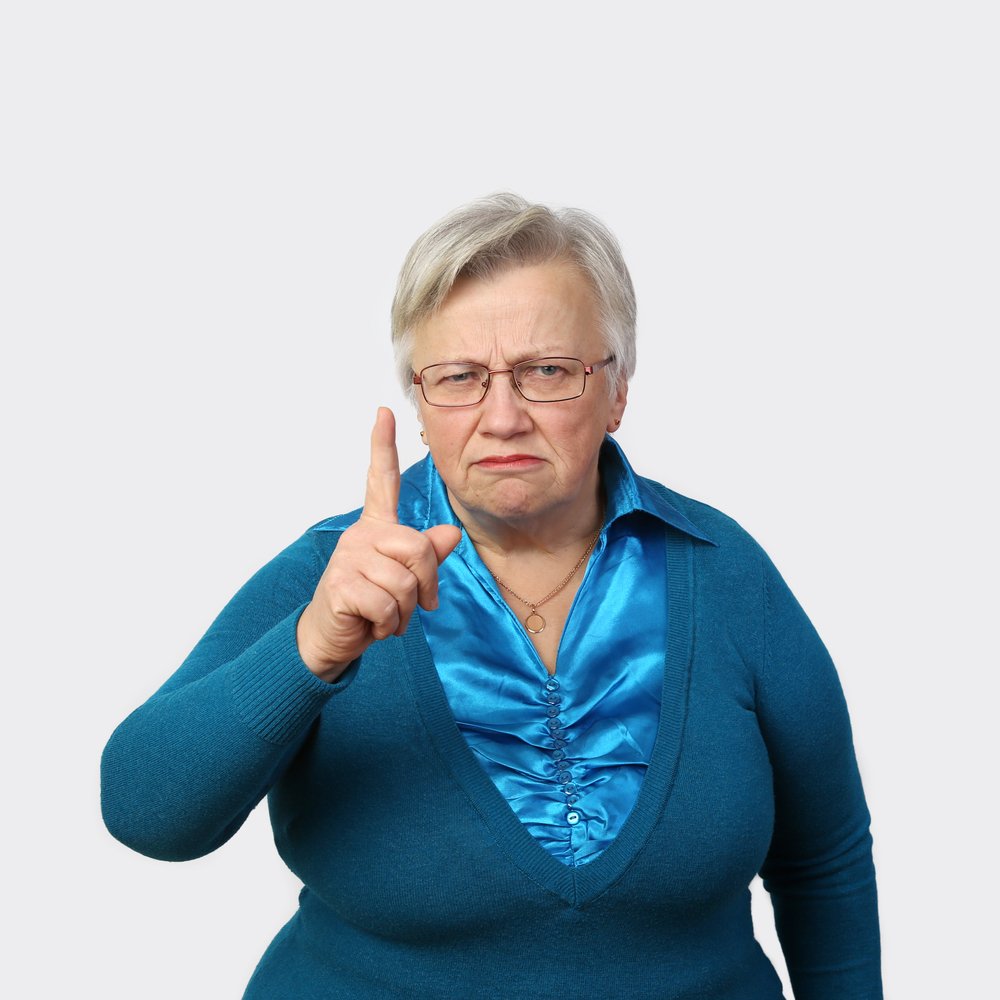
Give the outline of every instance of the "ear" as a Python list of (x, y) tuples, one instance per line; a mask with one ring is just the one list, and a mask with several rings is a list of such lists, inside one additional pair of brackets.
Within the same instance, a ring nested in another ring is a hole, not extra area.
[(609, 417), (607, 427), (607, 433), (614, 433), (620, 426), (627, 402), (628, 385), (624, 380), (616, 393), (612, 401), (609, 411)]

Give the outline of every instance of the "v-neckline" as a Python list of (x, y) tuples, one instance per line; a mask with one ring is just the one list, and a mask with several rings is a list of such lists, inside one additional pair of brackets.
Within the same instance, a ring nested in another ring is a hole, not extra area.
[(693, 634), (691, 610), (693, 589), (693, 542), (685, 534), (669, 526), (665, 528), (668, 596), (667, 641), (658, 729), (651, 757), (634, 807), (616, 837), (599, 856), (581, 866), (568, 866), (553, 856), (529, 832), (478, 761), (458, 727), (434, 663), (419, 616), (414, 615), (402, 640), (418, 710), (431, 739), (454, 777), (494, 835), (499, 850), (530, 879), (571, 906), (581, 906), (600, 895), (624, 873), (641, 850), (663, 810), (673, 786), (686, 719)]

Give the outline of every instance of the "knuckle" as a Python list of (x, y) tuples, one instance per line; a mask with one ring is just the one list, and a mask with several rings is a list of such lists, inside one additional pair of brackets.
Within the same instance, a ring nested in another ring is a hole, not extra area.
[(406, 539), (407, 562), (411, 565), (421, 564), (434, 555), (433, 547), (427, 538), (421, 533), (411, 528), (411, 533)]

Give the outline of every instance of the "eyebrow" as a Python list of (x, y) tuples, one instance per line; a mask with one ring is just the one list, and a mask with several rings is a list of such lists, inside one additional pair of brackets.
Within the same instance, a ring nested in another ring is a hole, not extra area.
[[(509, 362), (512, 367), (525, 361), (542, 358), (561, 357), (575, 357), (575, 355), (560, 353), (556, 350), (532, 348), (520, 351), (512, 357), (516, 359)], [(476, 360), (466, 357), (458, 357), (437, 363), (465, 363), (474, 364), (489, 369), (489, 363)]]

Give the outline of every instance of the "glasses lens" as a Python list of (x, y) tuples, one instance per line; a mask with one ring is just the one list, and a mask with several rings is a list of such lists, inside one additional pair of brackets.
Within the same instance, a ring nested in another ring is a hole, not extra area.
[(554, 401), (570, 399), (582, 394), (585, 388), (586, 377), (583, 363), (577, 359), (567, 358), (543, 358), (524, 362), (514, 367), (514, 377), (522, 394), (526, 399), (534, 401)]
[(483, 398), (488, 378), (488, 370), (481, 366), (459, 363), (446, 363), (431, 366), (422, 370), (420, 375), (423, 394), (429, 404), (441, 406), (459, 406), (477, 403)]

